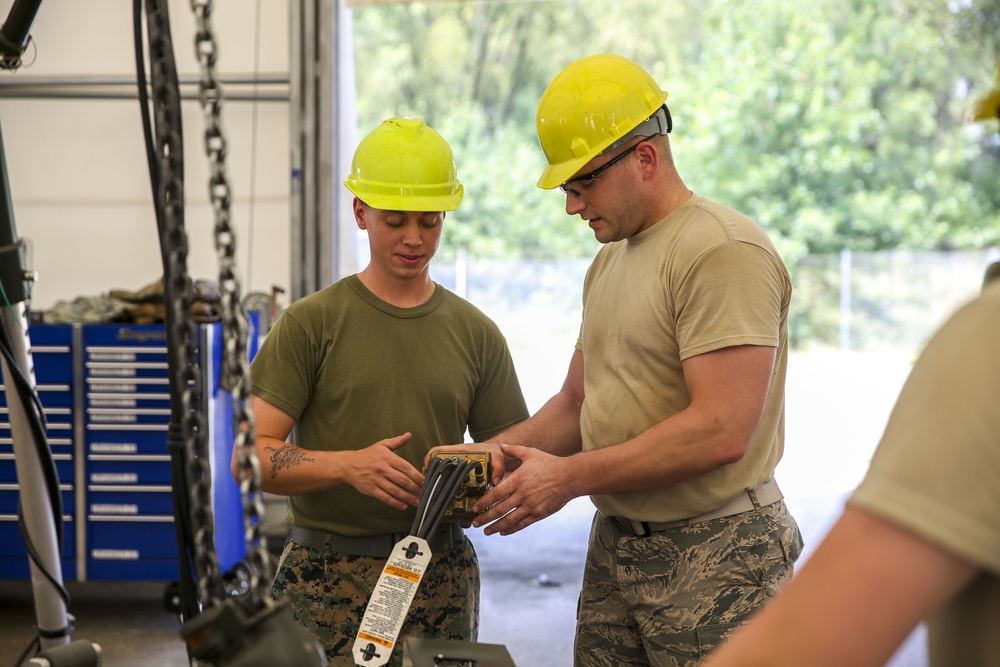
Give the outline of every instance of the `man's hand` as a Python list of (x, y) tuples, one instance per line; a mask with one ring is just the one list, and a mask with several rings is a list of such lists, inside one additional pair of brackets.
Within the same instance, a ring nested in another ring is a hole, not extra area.
[(510, 535), (555, 513), (574, 497), (568, 477), (569, 466), (567, 458), (551, 455), (529, 447), (501, 444), (500, 449), (505, 456), (517, 461), (517, 469), (484, 495), (473, 509), (478, 515), (473, 522), (474, 527), (483, 527), (486, 535), (497, 533)]
[(408, 432), (402, 435), (380, 441), (364, 449), (354, 452), (346, 452), (346, 476), (348, 483), (363, 494), (373, 497), (397, 509), (405, 510), (409, 506), (417, 506), (424, 475), (404, 459), (397, 455), (395, 451), (408, 443), (413, 435)]

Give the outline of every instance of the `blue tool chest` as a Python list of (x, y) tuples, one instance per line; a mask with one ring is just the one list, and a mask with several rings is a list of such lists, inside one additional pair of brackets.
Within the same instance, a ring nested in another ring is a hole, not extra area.
[[(34, 324), (29, 327), (30, 349), (37, 391), (46, 416), (48, 441), (59, 477), (64, 521), (62, 560), (63, 580), (178, 580), (178, 555), (171, 489), (171, 464), (167, 444), (170, 415), (169, 377), (166, 329), (163, 325), (77, 324)], [(222, 331), (220, 323), (199, 325), (199, 368), (203, 390), (201, 409), (211, 471), (216, 552), (222, 572), (236, 565), (246, 556), (240, 491), (230, 473), (230, 458), (234, 434), (232, 397), (219, 386), (222, 361)], [(16, 517), (19, 492), (6, 392), (0, 393), (0, 578), (29, 578), (31, 572)], [(252, 330), (248, 340), (257, 342)]]

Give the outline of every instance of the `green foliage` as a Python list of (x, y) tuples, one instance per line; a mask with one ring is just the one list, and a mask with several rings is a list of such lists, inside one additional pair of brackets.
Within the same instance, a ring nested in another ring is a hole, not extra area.
[(571, 218), (564, 213), (564, 198), (557, 193), (541, 190), (533, 186), (546, 163), (536, 141), (527, 142), (515, 127), (508, 125), (495, 129), (492, 135), (482, 132), (485, 122), (482, 109), (470, 104), (465, 108), (451, 110), (438, 128), (455, 148), (459, 177), (468, 193), (458, 210), (448, 216), (442, 247), (446, 251), (464, 246), (472, 256), (485, 257), (508, 256), (515, 247), (518, 255), (526, 257), (557, 257), (589, 255), (596, 251), (597, 243), (589, 227), (577, 217)]
[[(853, 3), (853, 11), (845, 11), (842, 1), (813, 2), (805, 13), (796, 1), (768, 2), (768, 13), (751, 4), (709, 3), (704, 19), (718, 27), (717, 39), (704, 50), (701, 68), (690, 73), (693, 85), (711, 101), (680, 135), (695, 142), (678, 148), (679, 155), (714, 155), (713, 159), (698, 161), (685, 172), (696, 191), (702, 182), (711, 185), (715, 196), (749, 213), (784, 240), (791, 240), (801, 251), (814, 253), (895, 248), (946, 249), (997, 243), (1000, 217), (989, 205), (992, 187), (981, 193), (969, 184), (965, 171), (978, 152), (966, 133), (963, 112), (968, 100), (957, 96), (955, 64), (962, 58), (941, 39), (952, 13), (941, 3)], [(731, 69), (725, 87), (716, 86), (719, 70), (735, 60), (743, 66)], [(992, 160), (994, 184), (1000, 173)]]
[(790, 267), (806, 254), (903, 248), (914, 250), (982, 248), (1000, 244), (1000, 151), (996, 123), (969, 125), (965, 117), (971, 103), (995, 84), (994, 64), (1000, 51), (1000, 0), (833, 0), (748, 2), (705, 0), (699, 4), (641, 0), (605, 0), (549, 2), (468, 2), (372, 5), (353, 11), (360, 132), (365, 132), (388, 116), (418, 116), (443, 133), (454, 149), (467, 198), (449, 220), (443, 249), (466, 246), (473, 255), (551, 257), (592, 256), (597, 244), (584, 222), (566, 215), (561, 193), (538, 190), (534, 184), (544, 164), (534, 133), (535, 106), (549, 80), (570, 61), (593, 52), (617, 52), (643, 64), (667, 91), (674, 120), (673, 152), (681, 173), (692, 190), (748, 213), (771, 233)]

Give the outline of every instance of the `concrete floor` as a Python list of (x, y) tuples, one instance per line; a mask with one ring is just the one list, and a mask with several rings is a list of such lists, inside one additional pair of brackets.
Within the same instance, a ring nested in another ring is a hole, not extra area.
[[(480, 558), (483, 583), (480, 642), (505, 645), (519, 667), (565, 667), (571, 664), (574, 620), (592, 509), (588, 500), (577, 500), (559, 514), (512, 537), (484, 536), (480, 530), (469, 530)], [(187, 664), (187, 655), (180, 633), (180, 620), (164, 607), (165, 582), (104, 582), (66, 582), (71, 596), (70, 612), (77, 618), (73, 639), (85, 639), (101, 645), (103, 667), (181, 666)], [(35, 612), (30, 581), (0, 580), (0, 667), (17, 667), (17, 660), (34, 637)]]
[[(859, 482), (912, 359), (845, 354), (822, 354), (797, 357), (790, 361), (787, 395), (786, 450), (776, 475), (807, 542), (802, 564), (841, 509), (845, 491)], [(510, 537), (486, 536), (475, 530), (469, 531), (480, 558), (483, 585), (480, 642), (505, 645), (518, 667), (569, 667), (572, 663), (572, 643), (577, 599), (592, 512), (589, 498), (574, 500), (556, 514)], [(163, 607), (164, 582), (67, 584), (73, 598), (70, 610), (77, 619), (74, 639), (86, 639), (102, 645), (105, 667), (179, 667), (188, 663), (177, 617)], [(0, 579), (0, 667), (15, 667), (15, 662), (33, 637), (34, 611), (30, 583)], [(888, 665), (892, 667), (927, 667), (922, 630), (916, 631)], [(538, 405), (555, 390), (537, 379), (523, 380), (535, 392), (528, 397), (529, 407)], [(523, 360), (522, 366), (548, 378), (562, 378), (553, 368), (542, 371), (547, 357)], [(551, 366), (561, 358), (554, 352), (547, 355)]]
[[(179, 622), (176, 616), (168, 612), (163, 603), (165, 584), (161, 582), (67, 582), (66, 586), (71, 596), (69, 611), (76, 619), (72, 640), (84, 639), (101, 646), (103, 667), (139, 667), (179, 665), (187, 664), (186, 652), (179, 634)], [(33, 640), (35, 619), (34, 601), (30, 582), (25, 580), (0, 580), (0, 662), (3, 667), (21, 667), (18, 659)]]
[[(479, 531), (470, 531), (481, 561), (483, 584), (480, 642), (505, 645), (518, 667), (569, 667), (572, 663), (573, 628), (592, 509), (587, 499), (577, 499), (553, 516), (511, 537), (485, 536)], [(178, 619), (164, 607), (164, 582), (67, 582), (72, 599), (69, 611), (77, 617), (73, 639), (85, 639), (101, 645), (104, 667), (164, 667), (188, 665)], [(33, 638), (34, 608), (30, 582), (0, 579), (0, 667), (12, 667)], [(841, 505), (839, 497), (788, 497), (788, 503), (799, 522), (808, 545), (815, 546)], [(891, 667), (925, 667), (927, 663), (921, 634), (918, 630), (890, 663)]]

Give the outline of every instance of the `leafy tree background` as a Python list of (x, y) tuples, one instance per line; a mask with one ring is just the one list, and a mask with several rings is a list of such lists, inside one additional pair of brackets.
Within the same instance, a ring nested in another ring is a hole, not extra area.
[(536, 104), (552, 76), (574, 59), (597, 52), (616, 52), (643, 64), (667, 92), (674, 120), (673, 151), (680, 172), (692, 190), (746, 212), (772, 235), (791, 269), (805, 255), (842, 251), (982, 249), (1000, 244), (1000, 151), (996, 123), (968, 124), (966, 115), (972, 103), (995, 85), (1000, 42), (1000, 0), (812, 0), (668, 2), (649, 0), (604, 0), (548, 2), (471, 1), (368, 5), (353, 11), (359, 128), (362, 135), (389, 116), (420, 116), (444, 135), (453, 146), (467, 197), (447, 224), (442, 254), (464, 246), (473, 257), (590, 257), (598, 246), (586, 224), (565, 214), (562, 194), (534, 187), (544, 163), (534, 132)]

